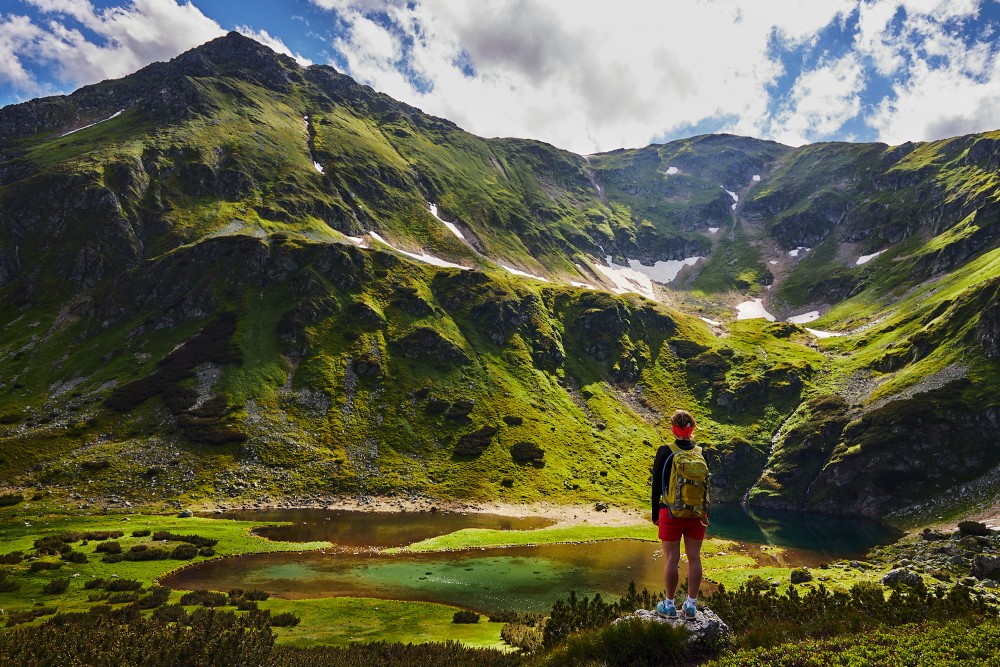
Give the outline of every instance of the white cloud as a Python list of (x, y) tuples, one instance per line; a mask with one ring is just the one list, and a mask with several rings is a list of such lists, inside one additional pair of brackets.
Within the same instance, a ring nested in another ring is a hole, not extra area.
[(31, 72), (25, 68), (24, 63), (18, 55), (26, 46), (32, 44), (39, 36), (42, 31), (25, 16), (10, 16), (0, 21), (0, 83), (6, 83), (20, 90), (33, 92), (38, 88)]
[(237, 26), (236, 31), (243, 35), (252, 39), (270, 48), (276, 52), (286, 55), (295, 59), (299, 65), (306, 67), (313, 64), (312, 60), (298, 53), (293, 53), (287, 45), (279, 38), (270, 34), (264, 29), (256, 30), (245, 25)]
[[(192, 47), (224, 34), (220, 26), (189, 2), (178, 3), (174, 0), (132, 0), (128, 5), (98, 9), (86, 0), (25, 0), (43, 13), (47, 20), (31, 23), (30, 39), (23, 39), (12, 44), (6, 60), (0, 58), (3, 75), (9, 79), (25, 61), (54, 66), (56, 78), (65, 83), (75, 86), (123, 76), (157, 60), (167, 60)], [(12, 82), (23, 90), (37, 85), (33, 78), (29, 81), (21, 78)], [(9, 23), (0, 26), (0, 43), (11, 33)], [(69, 18), (97, 37), (94, 41), (80, 29), (68, 23)], [(20, 22), (21, 34), (29, 34), (24, 28), (25, 17), (13, 17)]]
[[(807, 40), (854, 5), (848, 0), (782, 3), (779, 10), (742, 9), (736, 0), (683, 5), (622, 0), (609, 12), (606, 1), (582, 0), (572, 3), (517, 0), (422, 0), (413, 3), (336, 0), (313, 0), (316, 5), (333, 9), (351, 29), (333, 44), (354, 77), (431, 113), (450, 118), (471, 131), (486, 136), (532, 136), (582, 153), (645, 144), (656, 136), (713, 118), (729, 122), (727, 130), (760, 135), (767, 115), (768, 89), (783, 70), (768, 49), (774, 36), (790, 44)], [(373, 7), (391, 20), (371, 22)], [(411, 76), (399, 74), (404, 62)]]
[(860, 92), (864, 86), (864, 70), (854, 53), (835, 61), (824, 63), (798, 77), (791, 89), (790, 101), (777, 113), (771, 128), (771, 133), (778, 141), (791, 145), (796, 145), (828, 139), (836, 135), (846, 122), (857, 116), (861, 110)]

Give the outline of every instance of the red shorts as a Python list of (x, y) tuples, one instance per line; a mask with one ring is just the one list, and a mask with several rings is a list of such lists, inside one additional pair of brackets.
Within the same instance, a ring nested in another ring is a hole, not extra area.
[(659, 540), (670, 542), (680, 541), (682, 534), (688, 540), (704, 540), (707, 527), (707, 520), (698, 518), (673, 518), (667, 509), (660, 508), (658, 516)]

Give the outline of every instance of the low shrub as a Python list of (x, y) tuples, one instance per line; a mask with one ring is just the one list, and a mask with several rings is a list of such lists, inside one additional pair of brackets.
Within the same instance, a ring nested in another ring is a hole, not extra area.
[(198, 555), (204, 557), (213, 557), (216, 553), (214, 548), (210, 547), (204, 547), (198, 550)]
[(83, 539), (93, 541), (101, 541), (120, 538), (124, 536), (124, 532), (120, 530), (114, 530), (110, 531), (88, 531), (83, 534)]
[(460, 624), (471, 624), (478, 623), (480, 619), (480, 614), (470, 610), (459, 610), (453, 614), (453, 623)]
[[(151, 548), (145, 545), (135, 545), (128, 551), (120, 555), (122, 560), (140, 562), (158, 560), (165, 560), (171, 558), (172, 551), (164, 548)], [(108, 560), (107, 556), (104, 560)]]
[(152, 613), (151, 618), (164, 623), (171, 622), (175, 622), (181, 625), (186, 625), (188, 618), (187, 612), (181, 604), (172, 604), (158, 607)]
[(603, 628), (571, 636), (564, 646), (546, 656), (542, 664), (553, 667), (575, 667), (582, 664), (597, 664), (609, 667), (631, 667), (635, 665), (654, 665), (663, 667), (686, 664), (686, 641), (690, 632), (683, 626), (675, 626), (669, 623), (658, 623), (632, 618), (613, 623)]
[(71, 578), (65, 577), (53, 579), (42, 588), (42, 592), (49, 595), (56, 594), (61, 594), (67, 591)]
[(544, 451), (539, 446), (532, 442), (526, 441), (522, 441), (514, 444), (510, 449), (511, 455), (514, 461), (518, 463), (533, 463), (542, 461), (544, 458)]
[(992, 531), (984, 523), (975, 521), (961, 521), (958, 525), (958, 530), (962, 536), (986, 536), (990, 535)]
[(286, 646), (276, 646), (272, 652), (269, 667), (356, 667), (362, 665), (366, 667), (395, 667), (399, 665), (434, 665), (438, 667), (520, 667), (527, 663), (523, 656), (494, 649), (470, 648), (459, 643), (450, 641), (442, 643), (408, 644), (379, 642), (338, 647), (297, 648)]
[(227, 596), (220, 592), (204, 590), (199, 590), (186, 593), (181, 597), (180, 604), (187, 606), (201, 605), (207, 607), (217, 607), (225, 605), (227, 600)]
[(89, 590), (96, 589), (100, 589), (104, 587), (107, 581), (103, 578), (93, 578), (95, 579), (90, 579), (84, 582), (83, 588)]
[(183, 535), (172, 533), (168, 531), (158, 531), (153, 534), (152, 539), (156, 541), (171, 541), (188, 543), (197, 547), (213, 547), (217, 545), (218, 540), (195, 535)]
[(293, 627), (299, 625), (301, 618), (290, 612), (283, 612), (269, 616), (269, 625), (273, 627)]
[(142, 586), (142, 582), (136, 580), (119, 578), (114, 578), (107, 581), (103, 587), (107, 590), (112, 592), (129, 591), (134, 591), (139, 590)]
[(0, 592), (12, 592), (20, 588), (20, 584), (8, 578), (8, 572), (4, 570), (0, 570)]
[(86, 554), (80, 551), (74, 551), (70, 550), (61, 554), (61, 559), (71, 563), (81, 564), (87, 562), (87, 558)]
[(257, 589), (251, 589), (247, 590), (239, 588), (233, 588), (227, 593), (232, 602), (239, 599), (244, 599), (252, 601), (265, 601), (269, 599), (270, 595), (268, 592)]
[(11, 506), (19, 504), (25, 499), (21, 493), (6, 493), (4, 494), (0, 494), (0, 507)]
[(0, 564), (18, 564), (22, 562), (24, 558), (23, 552), (19, 551), (15, 551), (0, 555)]
[(33, 573), (46, 570), (57, 570), (62, 567), (63, 563), (59, 562), (37, 560), (30, 563), (29, 567), (29, 571)]
[(109, 595), (105, 599), (108, 604), (120, 604), (137, 602), (139, 598), (138, 592), (130, 591), (120, 592)]
[(133, 537), (146, 537), (151, 535), (151, 529), (139, 529), (133, 531), (132, 534)]
[(198, 547), (191, 544), (183, 543), (174, 548), (170, 555), (171, 558), (177, 560), (189, 560), (196, 557), (198, 554)]
[(114, 554), (118, 554), (122, 552), (122, 545), (117, 541), (107, 541), (99, 543), (95, 547), (95, 552)]

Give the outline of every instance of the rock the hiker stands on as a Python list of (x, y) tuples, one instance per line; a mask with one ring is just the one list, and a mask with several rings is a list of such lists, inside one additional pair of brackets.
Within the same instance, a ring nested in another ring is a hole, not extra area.
[(698, 649), (703, 648), (708, 649), (716, 645), (718, 641), (730, 635), (732, 630), (721, 618), (707, 607), (699, 609), (696, 619), (686, 620), (681, 617), (670, 619), (659, 616), (655, 611), (644, 609), (636, 610), (633, 615), (624, 617), (618, 621), (634, 618), (649, 622), (669, 623), (675, 626), (682, 626), (689, 630), (691, 634), (687, 641), (692, 648)]

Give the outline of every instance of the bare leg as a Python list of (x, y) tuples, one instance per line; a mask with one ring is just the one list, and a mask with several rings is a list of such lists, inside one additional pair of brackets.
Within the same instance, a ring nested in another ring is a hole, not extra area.
[[(685, 537), (685, 551), (688, 562), (688, 594), (692, 599), (697, 599), (702, 580), (702, 564), (700, 554), (703, 540), (692, 540)], [(673, 543), (676, 549), (680, 543)], [(674, 568), (676, 584), (676, 567)]]
[[(680, 540), (671, 542), (665, 541), (661, 541), (665, 559), (664, 572), (664, 578), (666, 598), (671, 601), (675, 596), (679, 578), (678, 570), (678, 566), (680, 555)], [(699, 582), (700, 580), (700, 560), (699, 562)]]

